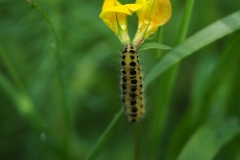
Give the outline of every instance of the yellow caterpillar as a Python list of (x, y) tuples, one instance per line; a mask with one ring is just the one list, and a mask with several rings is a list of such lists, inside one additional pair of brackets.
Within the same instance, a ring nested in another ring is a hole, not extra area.
[(144, 113), (145, 112), (144, 105), (145, 105), (143, 99), (143, 75), (139, 60), (138, 54), (135, 46), (131, 45), (127, 45), (121, 54), (121, 81), (122, 95), (122, 99), (124, 106), (125, 111), (129, 121), (132, 122), (137, 122)]

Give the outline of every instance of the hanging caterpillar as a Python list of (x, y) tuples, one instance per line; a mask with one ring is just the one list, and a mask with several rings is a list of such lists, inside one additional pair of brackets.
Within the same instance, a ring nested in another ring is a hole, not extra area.
[(139, 60), (138, 54), (135, 46), (131, 45), (127, 45), (121, 54), (121, 78), (122, 98), (122, 102), (123, 102), (126, 115), (127, 115), (128, 121), (132, 122), (136, 122), (141, 118), (145, 111), (144, 107), (143, 94), (143, 75)]

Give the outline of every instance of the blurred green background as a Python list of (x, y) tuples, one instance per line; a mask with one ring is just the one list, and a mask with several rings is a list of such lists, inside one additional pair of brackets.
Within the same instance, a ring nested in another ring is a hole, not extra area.
[[(1, 82), (2, 86), (0, 92), (0, 159), (5, 160), (19, 159), (24, 160), (51, 159), (51, 160), (66, 159), (72, 160), (84, 159), (93, 147), (98, 138), (122, 106), (120, 97), (119, 72), (119, 54), (123, 48), (115, 35), (105, 25), (99, 17), (101, 10), (102, 1), (98, 0), (34, 0), (45, 11), (52, 23), (58, 37), (63, 66), (61, 70), (64, 78), (66, 101), (66, 107), (62, 96), (63, 92), (57, 69), (57, 62), (55, 52), (57, 46), (53, 34), (41, 13), (30, 7), (26, 0), (0, 0), (0, 51), (2, 55), (0, 61)], [(146, 89), (147, 104), (146, 108), (147, 112), (145, 118), (140, 122), (142, 126), (142, 134), (141, 159), (174, 159), (191, 135), (202, 123), (197, 124), (190, 132), (186, 129), (186, 137), (179, 144), (175, 150), (170, 144), (179, 122), (184, 117), (188, 107), (194, 103), (193, 98), (204, 85), (206, 77), (210, 75), (212, 70), (217, 63), (228, 42), (234, 35), (232, 34), (202, 49), (182, 61), (169, 105), (170, 111), (166, 121), (167, 125), (163, 133), (164, 137), (159, 148), (159, 155), (151, 155), (151, 149), (148, 138), (150, 134), (148, 128), (152, 124), (151, 115), (154, 111), (154, 97), (156, 93), (153, 85)], [(190, 23), (188, 35), (192, 34), (213, 22), (236, 11), (240, 8), (240, 2), (236, 0), (202, 0), (195, 3)], [(206, 109), (206, 115), (231, 115), (240, 116), (239, 85), (240, 77), (235, 69), (226, 82), (218, 84), (222, 87), (208, 93), (217, 95), (213, 99), (215, 106), (210, 109)], [(106, 160), (133, 160), (134, 136), (134, 129), (133, 124), (128, 123), (125, 116), (122, 116), (119, 126), (99, 159)], [(174, 44), (183, 12), (185, 1), (175, 1), (171, 0), (173, 11), (171, 20), (164, 26), (164, 44), (174, 48)], [(216, 160), (236, 157), (240, 148), (238, 144), (240, 137), (236, 137), (215, 156)], [(146, 75), (156, 61), (155, 50), (151, 50), (140, 54)], [(129, 33), (134, 36), (137, 25), (136, 15), (129, 17)], [(219, 103), (224, 103), (223, 110), (219, 111)], [(221, 79), (226, 76), (226, 72), (222, 73)], [(237, 62), (234, 68), (239, 68), (240, 66)], [(220, 98), (227, 96), (223, 94), (228, 92), (228, 98)], [(126, 0), (121, 3), (135, 2)]]

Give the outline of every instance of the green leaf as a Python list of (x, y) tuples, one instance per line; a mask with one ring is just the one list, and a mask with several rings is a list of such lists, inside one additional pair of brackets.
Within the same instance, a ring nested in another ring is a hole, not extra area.
[(150, 49), (156, 49), (169, 50), (173, 48), (170, 47), (159, 43), (153, 42), (149, 43), (146, 43), (141, 46), (138, 50), (138, 51), (142, 51)]
[(212, 160), (216, 154), (221, 148), (224, 145), (232, 139), (235, 135), (240, 133), (240, 127), (238, 119), (236, 117), (232, 117), (231, 119), (225, 120), (211, 121), (207, 123), (198, 129), (189, 141), (185, 146), (177, 159), (178, 160), (192, 160), (190, 159), (199, 160)]
[(149, 84), (160, 75), (165, 71), (175, 64), (182, 60), (184, 58), (190, 55), (196, 51), (217, 40), (223, 37), (232, 33), (240, 28), (240, 11), (237, 11), (230, 15), (217, 21), (216, 22), (201, 30), (192, 36), (172, 50), (164, 57), (154, 66), (146, 77), (145, 82), (147, 85)]

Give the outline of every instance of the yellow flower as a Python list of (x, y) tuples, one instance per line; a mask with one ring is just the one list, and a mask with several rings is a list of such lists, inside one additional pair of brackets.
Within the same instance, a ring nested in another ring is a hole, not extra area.
[(117, 36), (121, 42), (121, 43), (125, 45), (130, 44), (130, 39), (128, 34), (127, 25), (126, 15), (132, 15), (132, 12), (134, 12), (138, 10), (142, 7), (140, 4), (129, 4), (123, 5), (119, 2), (116, 0), (105, 0), (102, 7), (102, 12), (100, 13), (100, 17), (105, 23)]
[(139, 10), (137, 12), (138, 20), (139, 18), (138, 25), (138, 29), (133, 41), (133, 45), (138, 46), (146, 39), (151, 35), (155, 33), (159, 27), (160, 26), (164, 25), (170, 19), (171, 15), (171, 4), (169, 0), (136, 0), (136, 4), (141, 4), (143, 7)]

